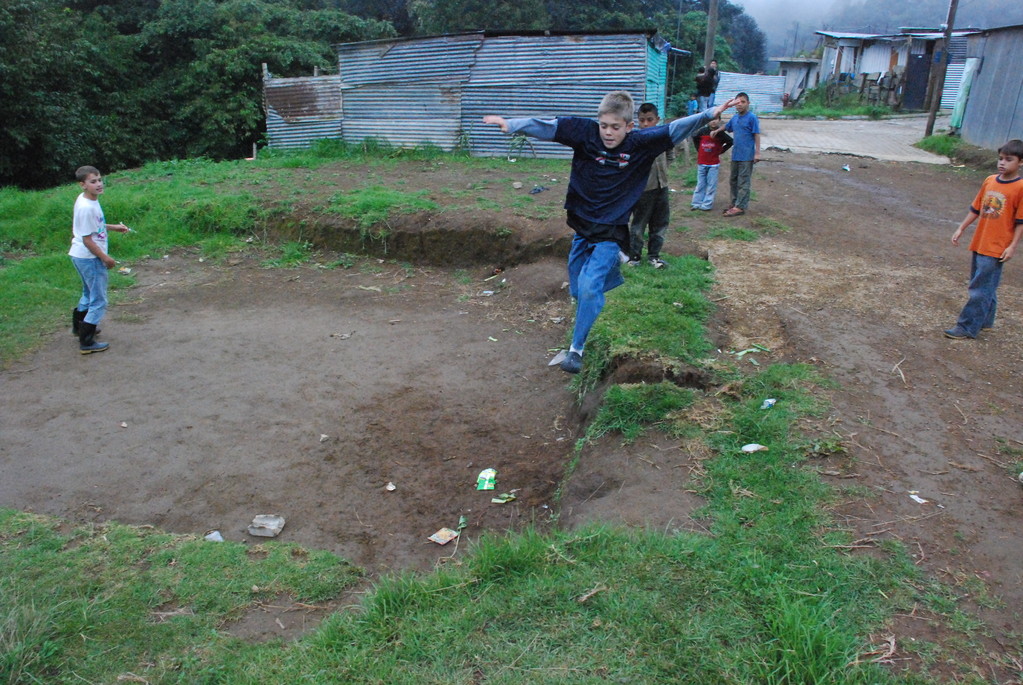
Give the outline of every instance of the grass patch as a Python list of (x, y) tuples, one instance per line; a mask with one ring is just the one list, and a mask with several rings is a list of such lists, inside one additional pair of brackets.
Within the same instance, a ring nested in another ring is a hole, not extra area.
[[(240, 643), (219, 631), (224, 622), (240, 616), (244, 609), (286, 593), (298, 601), (313, 603), (335, 596), (358, 581), (360, 572), (332, 555), (272, 542), (253, 549), (238, 543), (216, 543), (120, 525), (84, 526), (62, 533), (59, 521), (0, 509), (0, 593), (6, 598), (0, 611), (0, 681), (14, 683), (116, 682), (119, 675), (145, 670), (150, 682), (178, 681), (180, 671), (201, 675), (209, 652), (227, 655)], [(259, 548), (266, 554), (249, 554)]]
[(996, 151), (971, 145), (967, 143), (957, 136), (945, 134), (936, 134), (922, 139), (915, 144), (919, 148), (932, 153), (948, 157), (954, 162), (988, 174), (996, 173), (998, 156)]
[(269, 268), (294, 268), (306, 263), (310, 260), (312, 253), (312, 246), (310, 242), (290, 241), (280, 246), (277, 250), (278, 254), (264, 261), (263, 266)]
[(667, 362), (696, 363), (712, 349), (704, 334), (704, 324), (713, 307), (704, 295), (712, 283), (710, 263), (693, 256), (674, 257), (662, 255), (668, 266), (660, 270), (641, 268), (628, 270), (626, 283), (609, 295), (601, 315), (597, 320), (587, 341), (586, 360), (574, 386), (581, 395), (597, 386), (612, 358), (632, 356), (645, 357), (652, 355), (662, 358)]
[(858, 93), (852, 93), (841, 95), (834, 95), (825, 84), (805, 92), (798, 105), (784, 110), (784, 115), (799, 118), (809, 118), (834, 119), (846, 116), (855, 116), (879, 119), (890, 115), (894, 112), (890, 107), (878, 105), (863, 104)]
[(963, 143), (962, 139), (954, 136), (944, 135), (932, 135), (922, 139), (915, 144), (919, 148), (931, 153), (954, 158), (958, 149)]
[(380, 238), (385, 237), (388, 218), (396, 214), (405, 214), (439, 209), (437, 203), (427, 198), (427, 191), (405, 192), (377, 185), (351, 191), (339, 192), (330, 198), (327, 205), (319, 209), (324, 213), (339, 215), (354, 221), (365, 237)]
[(748, 228), (729, 225), (715, 225), (708, 230), (707, 235), (710, 238), (721, 238), (731, 240), (750, 242), (757, 240), (760, 236), (758, 232)]
[(595, 417), (587, 429), (587, 439), (596, 439), (612, 431), (620, 432), (626, 443), (632, 442), (650, 427), (662, 423), (672, 413), (693, 404), (693, 392), (668, 382), (651, 385), (642, 384), (622, 385), (615, 385), (609, 388)]

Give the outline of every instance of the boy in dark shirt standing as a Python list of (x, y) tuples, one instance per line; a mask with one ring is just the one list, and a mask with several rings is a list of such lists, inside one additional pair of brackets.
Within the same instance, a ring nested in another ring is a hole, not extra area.
[[(667, 177), (668, 165), (675, 160), (674, 148), (656, 157), (643, 193), (633, 209), (630, 231), (629, 266), (637, 266), (641, 265), (644, 231), (648, 233), (647, 247), (649, 264), (658, 270), (666, 265), (660, 257), (660, 251), (663, 246), (670, 219), (669, 187)], [(652, 103), (646, 102), (640, 105), (638, 117), (640, 129), (651, 128), (659, 123), (658, 108)]]
[(576, 232), (568, 259), (570, 293), (578, 304), (571, 347), (560, 367), (569, 374), (581, 371), (585, 341), (604, 304), (604, 293), (622, 284), (619, 255), (629, 246), (629, 215), (644, 189), (654, 160), (693, 132), (697, 128), (732, 105), (731, 100), (717, 107), (661, 126), (633, 131), (635, 107), (632, 97), (626, 91), (613, 91), (604, 97), (598, 109), (597, 120), (577, 117), (559, 117), (553, 120), (530, 118), (507, 119), (492, 115), (484, 116), (483, 123), (499, 126), (505, 133), (519, 133), (569, 146), (574, 151), (565, 203), (568, 225)]

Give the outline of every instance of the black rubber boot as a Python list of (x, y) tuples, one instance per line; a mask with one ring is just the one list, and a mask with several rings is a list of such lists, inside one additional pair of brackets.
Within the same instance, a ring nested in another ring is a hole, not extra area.
[(87, 354), (104, 351), (109, 347), (108, 343), (95, 341), (95, 335), (97, 332), (95, 324), (88, 323), (83, 321), (80, 325), (80, 332), (79, 337), (81, 354)]
[(72, 311), (72, 334), (79, 337), (81, 323), (88, 311), (79, 311), (76, 306)]

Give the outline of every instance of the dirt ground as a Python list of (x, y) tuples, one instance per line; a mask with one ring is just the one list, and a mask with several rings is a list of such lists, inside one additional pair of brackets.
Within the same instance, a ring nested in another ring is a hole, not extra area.
[[(135, 264), (139, 285), (123, 295), (102, 326), (110, 351), (82, 357), (67, 330), (53, 331), (43, 348), (1, 371), (0, 505), (83, 521), (114, 520), (200, 535), (216, 528), (228, 539), (258, 544), (245, 530), (254, 514), (278, 513), (288, 521), (279, 539), (331, 550), (375, 573), (398, 569), (427, 569), (460, 553), (455, 543), (438, 547), (425, 537), (467, 518), (462, 547), (483, 532), (550, 520), (555, 494), (584, 419), (561, 371), (545, 366), (551, 349), (561, 346), (571, 319), (564, 283), (563, 227), (558, 212), (523, 229), (532, 248), (456, 270), (429, 258), (415, 265), (368, 259), (348, 269), (264, 269), (255, 254), (212, 264), (187, 251)], [(834, 436), (848, 451), (811, 464), (843, 492), (834, 514), (865, 552), (885, 539), (901, 539), (924, 571), (956, 587), (990, 626), (986, 652), (967, 665), (995, 683), (1019, 677), (1023, 491), (1014, 476), (1023, 458), (1023, 399), (1017, 365), (1023, 355), (1023, 272), (1014, 261), (1004, 272), (997, 325), (974, 342), (943, 339), (963, 301), (970, 253), (948, 244), (984, 173), (949, 167), (769, 150), (754, 176), (755, 200), (748, 215), (735, 219), (688, 211), (688, 194), (676, 192), (667, 253), (706, 253), (717, 269), (715, 330), (722, 354), (758, 343), (772, 350), (758, 360), (812, 362), (834, 380), (831, 415), (807, 429)], [(688, 514), (701, 503), (686, 484), (706, 455), (693, 446), (652, 434), (625, 449), (614, 435), (588, 448), (562, 496), (560, 526), (603, 520), (670, 530), (703, 530)], [(912, 640), (942, 640), (943, 632), (921, 606), (891, 625), (901, 659)], [(463, 187), (488, 180), (409, 167), (408, 187)], [(474, 487), (478, 472), (497, 468), (497, 493), (515, 491), (516, 501), (499, 505)], [(723, 225), (747, 226), (768, 234), (753, 243), (707, 237)], [(563, 182), (537, 198), (556, 209), (563, 196)], [(334, 174), (332, 184), (359, 183), (359, 174)], [(460, 226), (445, 218), (443, 231), (469, 231), (473, 217)]]

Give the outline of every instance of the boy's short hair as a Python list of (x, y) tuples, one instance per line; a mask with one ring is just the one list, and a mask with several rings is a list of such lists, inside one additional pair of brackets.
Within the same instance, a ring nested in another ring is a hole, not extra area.
[(82, 166), (77, 169), (75, 173), (76, 181), (80, 183), (85, 181), (90, 175), (96, 175), (100, 176), (102, 175), (96, 167), (90, 166)]
[(745, 92), (740, 92), (735, 96), (738, 98), (745, 98), (748, 102), (749, 100), (749, 95)]
[(607, 114), (619, 117), (628, 123), (634, 119), (635, 107), (633, 97), (626, 91), (620, 90), (610, 92), (604, 96), (598, 109), (597, 117)]
[(1017, 139), (1013, 139), (1008, 141), (996, 151), (1000, 154), (1007, 156), (1013, 156), (1023, 161), (1023, 140)]
[(658, 109), (656, 105), (649, 102), (645, 102), (640, 105), (638, 110), (640, 114), (653, 114), (658, 117)]

